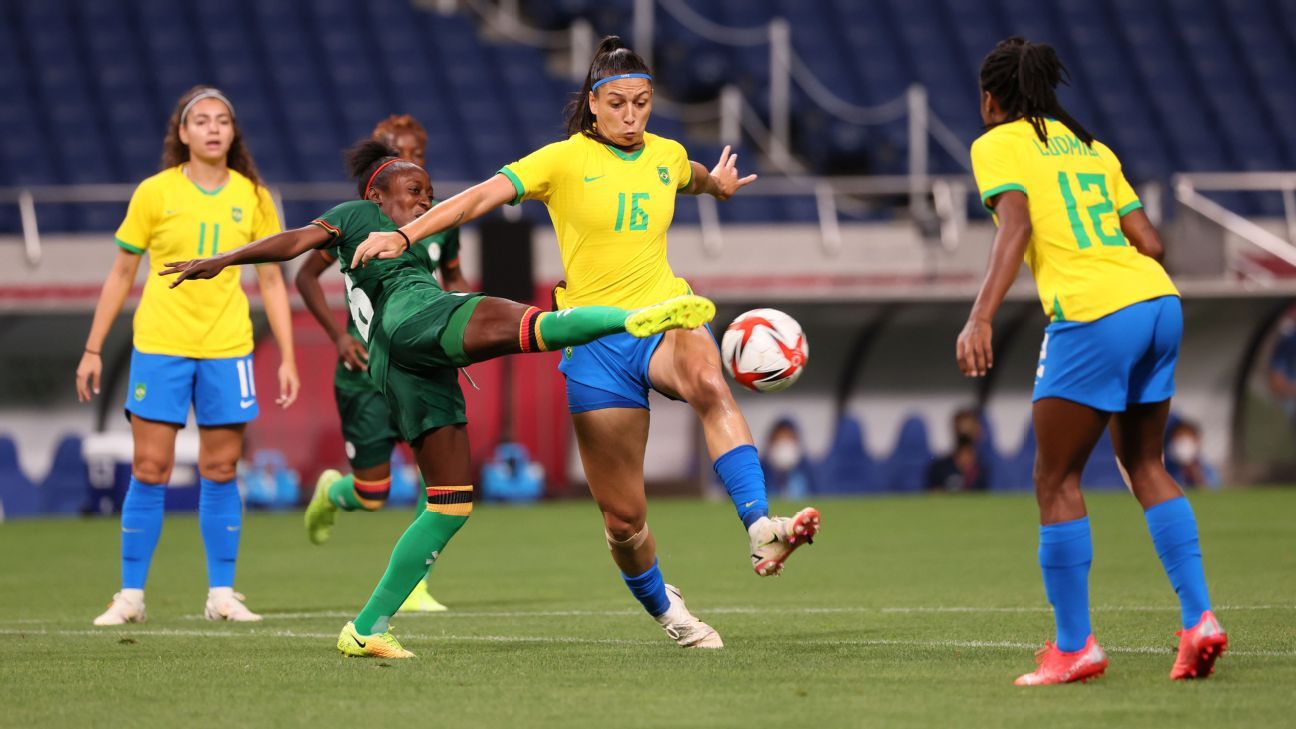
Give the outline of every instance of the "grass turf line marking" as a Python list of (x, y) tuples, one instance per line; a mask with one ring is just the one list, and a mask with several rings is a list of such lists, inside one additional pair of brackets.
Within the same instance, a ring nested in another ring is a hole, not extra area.
[[(733, 606), (703, 608), (707, 614), (836, 614), (977, 613), (1051, 613), (1050, 607), (916, 606), (910, 607), (750, 607)], [(442, 612), (414, 613), (400, 613), (400, 619), (432, 617), (440, 619), (459, 618), (520, 618), (637, 616), (642, 614), (642, 610), (634, 609), (616, 610), (480, 611), (453, 610)], [(355, 611), (329, 611), (277, 612), (262, 610), (262, 615), (267, 619), (349, 618), (355, 616)], [(1161, 606), (1096, 606), (1090, 609), (1096, 612), (1177, 612), (1181, 609), (1177, 605), (1169, 604)], [(1218, 612), (1239, 611), (1296, 610), (1296, 605), (1269, 604), (1265, 605), (1224, 605), (1213, 608)], [(39, 623), (48, 621), (28, 620), (0, 620), (0, 624)], [(202, 615), (186, 615), (181, 618), (189, 621), (203, 619)]]
[[(282, 630), (257, 630), (239, 631), (221, 630), (105, 628), (101, 629), (38, 629), (34, 630), (0, 629), (0, 635), (65, 637), (80, 636), (101, 636), (111, 638), (135, 636), (224, 638), (262, 637), (294, 639), (329, 640), (336, 638), (336, 634)], [(1006, 641), (956, 640), (846, 639), (838, 640), (807, 640), (787, 641), (795, 645), (944, 648), (1004, 650), (1034, 650), (1039, 644)], [(400, 637), (406, 641), (415, 640), (467, 642), (638, 645), (666, 645), (662, 640), (606, 639), (555, 636), (457, 635), (402, 633)], [(1162, 646), (1117, 646), (1103, 646), (1108, 653), (1174, 655), (1175, 648)], [(1296, 651), (1252, 650), (1230, 650), (1225, 655), (1241, 657), (1268, 657), (1295, 658)]]

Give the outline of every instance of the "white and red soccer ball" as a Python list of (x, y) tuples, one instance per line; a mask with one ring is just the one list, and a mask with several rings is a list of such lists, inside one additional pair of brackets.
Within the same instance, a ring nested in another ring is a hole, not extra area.
[(730, 324), (722, 339), (721, 349), (723, 365), (728, 374), (743, 387), (758, 392), (776, 392), (790, 387), (801, 375), (808, 361), (808, 343), (802, 329), (796, 320), (781, 311), (770, 309), (755, 309), (743, 313)]

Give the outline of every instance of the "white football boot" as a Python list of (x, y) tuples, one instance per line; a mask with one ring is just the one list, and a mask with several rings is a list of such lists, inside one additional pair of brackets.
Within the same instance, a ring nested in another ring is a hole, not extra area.
[(245, 597), (229, 588), (213, 588), (209, 593), (204, 612), (205, 619), (213, 621), (224, 620), (235, 622), (257, 622), (262, 620), (262, 616), (251, 612), (244, 604)]
[(685, 604), (678, 588), (668, 584), (665, 587), (670, 605), (667, 611), (656, 619), (668, 636), (684, 648), (706, 648), (717, 649), (723, 647), (723, 643), (717, 631), (690, 613)]
[(812, 542), (820, 527), (820, 513), (811, 506), (798, 512), (794, 517), (763, 517), (752, 524), (748, 529), (750, 541), (752, 562), (756, 574), (763, 576), (780, 575), (785, 561), (799, 546)]
[(106, 611), (94, 619), (93, 626), (109, 626), (122, 625), (128, 623), (142, 623), (146, 621), (147, 617), (142, 599), (135, 599), (120, 592), (115, 594)]

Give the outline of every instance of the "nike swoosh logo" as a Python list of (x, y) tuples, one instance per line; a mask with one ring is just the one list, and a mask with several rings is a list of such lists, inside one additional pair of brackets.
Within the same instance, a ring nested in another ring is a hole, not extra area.
[(754, 500), (745, 503), (743, 508), (749, 508), (758, 502)]
[(229, 532), (236, 532), (240, 530), (240, 526), (231, 526), (227, 525), (225, 529)]
[(584, 182), (588, 183), (597, 180), (601, 178), (606, 175), (598, 175), (600, 176), (588, 177), (589, 176), (584, 177)]
[(243, 410), (255, 405), (256, 401), (253, 399), (251, 400), (240, 400), (240, 406)]
[(362, 641), (356, 636), (353, 633), (353, 638), (358, 647), (362, 648), (366, 648), (366, 643)]
[(140, 529), (137, 529), (122, 527), (121, 531), (124, 533), (140, 533), (144, 530)]

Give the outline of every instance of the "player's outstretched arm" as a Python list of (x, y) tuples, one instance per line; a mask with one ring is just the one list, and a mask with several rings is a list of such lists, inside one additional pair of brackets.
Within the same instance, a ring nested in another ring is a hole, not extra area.
[(732, 152), (728, 145), (723, 148), (719, 163), (709, 172), (704, 165), (695, 161), (689, 161), (692, 168), (692, 181), (683, 191), (692, 195), (709, 194), (722, 201), (728, 199), (741, 188), (755, 181), (758, 176), (754, 174), (739, 178), (736, 166), (738, 155)]
[(318, 247), (330, 239), (328, 232), (314, 224), (276, 234), (214, 257), (164, 263), (167, 267), (157, 274), (162, 276), (177, 275), (171, 284), (172, 288), (189, 279), (210, 279), (217, 275), (226, 267), (233, 265), (265, 263), (291, 260), (307, 250)]
[(361, 267), (371, 260), (395, 258), (404, 253), (411, 242), (454, 228), (476, 219), (512, 201), (516, 193), (512, 183), (500, 173), (438, 204), (418, 218), (400, 228), (399, 232), (373, 232), (357, 249), (350, 264), (351, 269)]
[(956, 356), (959, 367), (966, 376), (983, 377), (993, 365), (992, 338), (992, 320), (1016, 277), (1032, 233), (1027, 196), (1023, 192), (1011, 190), (996, 196), (993, 207), (999, 221), (999, 227), (993, 242), (988, 270), (968, 319), (956, 342)]

